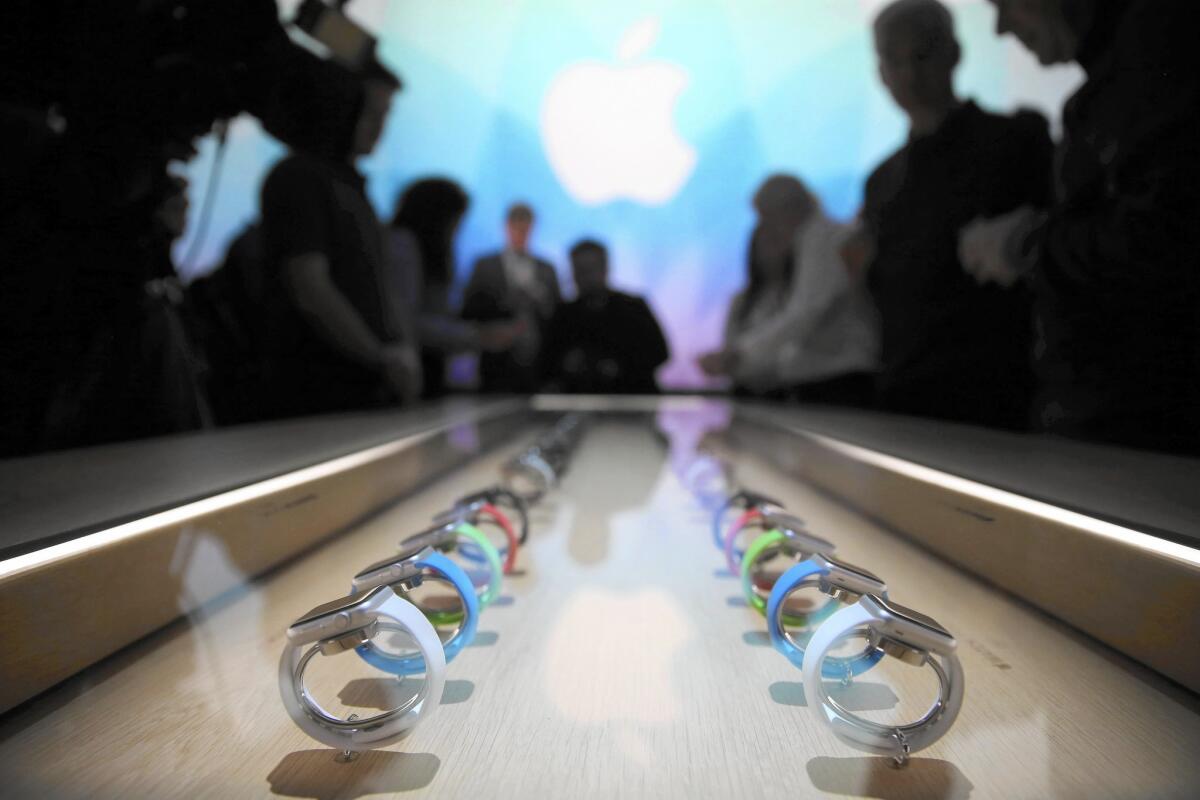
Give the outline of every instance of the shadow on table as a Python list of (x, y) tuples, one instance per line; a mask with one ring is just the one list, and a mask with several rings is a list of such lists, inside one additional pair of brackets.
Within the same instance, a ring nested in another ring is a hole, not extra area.
[(471, 643), (467, 646), (472, 648), (481, 647), (489, 647), (495, 645), (499, 638), (499, 633), (495, 631), (478, 631)]
[[(381, 711), (399, 707), (413, 697), (414, 693), (411, 689), (406, 690), (399, 679), (392, 677), (381, 677), (377, 678), (360, 678), (349, 681), (339, 693), (338, 697), (341, 703), (348, 707), (376, 709)], [(446, 680), (440, 704), (449, 705), (464, 702), (470, 698), (475, 688), (473, 682), (466, 680)]]
[[(895, 708), (898, 703), (898, 698), (890, 687), (885, 684), (857, 680), (850, 685), (844, 687), (838, 682), (827, 681), (825, 685), (826, 692), (844, 708), (853, 712), (889, 710)], [(769, 692), (773, 701), (782, 705), (804, 707), (808, 706), (803, 683), (781, 681), (770, 684)]]
[(742, 639), (745, 644), (755, 647), (771, 647), (771, 642), (768, 632), (761, 630), (751, 630), (743, 633)]
[(440, 767), (440, 759), (435, 755), (424, 753), (405, 753), (380, 750), (365, 752), (351, 762), (337, 762), (338, 751), (331, 749), (319, 749), (293, 752), (284, 757), (266, 778), (274, 795), (321, 800), (351, 800), (369, 795), (412, 791), (426, 787), (432, 782)]
[(948, 761), (926, 758), (912, 758), (905, 767), (899, 768), (892, 765), (891, 759), (883, 757), (859, 757), (847, 758), (815, 757), (807, 762), (807, 773), (814, 787), (825, 793), (886, 800), (962, 800), (970, 796), (974, 787), (957, 766)]

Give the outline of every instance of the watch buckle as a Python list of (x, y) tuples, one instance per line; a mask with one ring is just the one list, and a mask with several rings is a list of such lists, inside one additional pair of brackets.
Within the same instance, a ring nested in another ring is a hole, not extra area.
[(322, 654), (328, 656), (351, 650), (370, 641), (378, 631), (378, 621), (374, 620), (366, 626), (320, 641), (318, 646)]
[(923, 666), (928, 660), (929, 655), (927, 651), (910, 645), (901, 641), (886, 636), (880, 638), (879, 647), (886, 655), (894, 657), (907, 664), (915, 666)]

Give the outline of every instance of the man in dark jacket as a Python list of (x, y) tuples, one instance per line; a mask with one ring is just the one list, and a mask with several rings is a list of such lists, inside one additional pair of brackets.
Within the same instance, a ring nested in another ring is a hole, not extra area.
[(668, 348), (660, 327), (647, 303), (641, 298), (614, 290), (608, 284), (608, 252), (602, 243), (584, 239), (573, 247), (570, 254), (577, 295), (575, 300), (561, 305), (550, 326), (546, 354), (550, 374), (563, 391), (577, 393), (619, 393), (650, 394), (658, 392), (654, 371), (669, 358)]
[(480, 357), (480, 380), (483, 391), (529, 393), (540, 390), (545, 376), (543, 352), (547, 326), (562, 297), (553, 265), (530, 252), (529, 243), (535, 219), (532, 207), (518, 202), (509, 208), (505, 222), (506, 245), (503, 251), (480, 258), (475, 262), (463, 299), (463, 319), (480, 322), (510, 321), (523, 325), (523, 332), (508, 351), (482, 353)]
[(1048, 214), (1025, 210), (974, 225), (961, 240), (965, 266), (982, 279), (1011, 282), (1023, 274), (1034, 292), (1037, 329), (1037, 420), (1047, 432), (1177, 452), (1200, 453), (1200, 94), (1200, 61), (1192, 38), (1191, 3), (1180, 0), (1049, 0), (1036, 4), (992, 0), (998, 6), (998, 33), (1012, 32), (1045, 64), (1079, 62), (1088, 80), (1068, 102), (1063, 114), (1064, 134), (1057, 158), (1057, 197)]
[(1030, 298), (1025, 287), (982, 286), (964, 273), (956, 252), (959, 229), (978, 215), (994, 215), (1027, 204), (1045, 204), (1049, 196), (1052, 146), (1045, 119), (1028, 111), (1009, 117), (990, 113), (955, 96), (952, 78), (961, 54), (949, 10), (936, 0), (898, 0), (878, 14), (874, 27), (881, 79), (910, 122), (909, 141), (871, 174), (866, 187), (863, 217), (874, 244), (874, 255), (867, 264), (867, 284), (880, 313), (882, 366), (877, 399), (884, 410), (1008, 428), (1026, 428), (1032, 385), (1030, 361)]

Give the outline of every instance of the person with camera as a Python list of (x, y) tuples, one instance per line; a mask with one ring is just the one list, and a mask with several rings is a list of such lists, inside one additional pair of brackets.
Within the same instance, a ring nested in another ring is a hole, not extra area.
[(341, 89), (326, 84), (323, 91), (297, 101), (307, 107), (295, 109), (297, 118), (308, 117), (292, 138), (292, 152), (272, 168), (261, 191), (263, 249), (273, 290), (268, 368), (272, 416), (292, 416), (376, 407), (413, 401), (421, 394), (421, 368), (415, 342), (398, 339), (394, 327), (388, 324), (383, 274), (386, 269), (384, 231), (365, 193), (365, 178), (355, 167), (355, 160), (372, 152), (380, 138), (399, 80), (376, 62), (356, 75), (346, 71)]

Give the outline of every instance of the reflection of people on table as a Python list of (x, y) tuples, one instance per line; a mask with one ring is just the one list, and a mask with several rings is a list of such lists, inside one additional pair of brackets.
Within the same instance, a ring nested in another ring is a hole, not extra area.
[(550, 376), (562, 391), (584, 393), (657, 393), (655, 370), (669, 358), (667, 343), (655, 316), (644, 299), (612, 289), (608, 283), (608, 252), (604, 245), (594, 240), (583, 240), (573, 247), (570, 254), (577, 295), (575, 299), (560, 306), (549, 328), (547, 355)]

